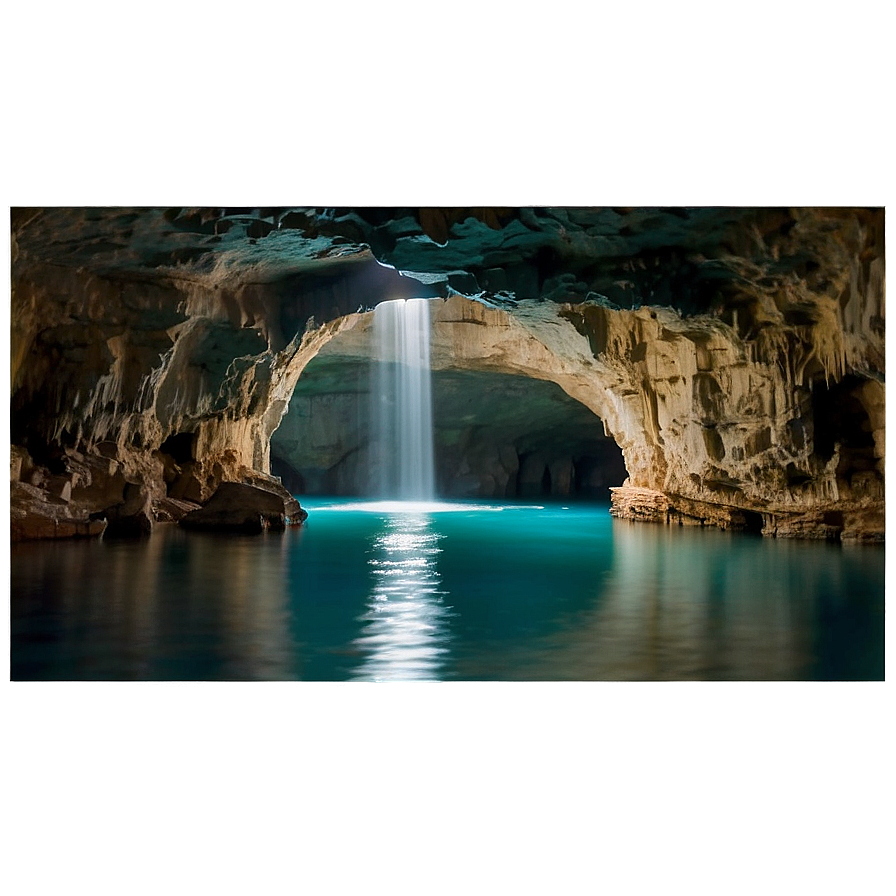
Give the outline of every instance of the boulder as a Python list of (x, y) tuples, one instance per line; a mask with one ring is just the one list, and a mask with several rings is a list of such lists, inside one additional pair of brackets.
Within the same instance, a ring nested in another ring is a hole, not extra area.
[(72, 487), (72, 481), (70, 477), (65, 475), (50, 475), (44, 483), (43, 487), (51, 496), (56, 497), (67, 503), (71, 501)]
[(640, 487), (632, 487), (627, 480), (623, 486), (610, 488), (612, 506), (609, 511), (611, 515), (621, 518), (646, 522), (667, 523), (670, 506), (669, 497), (657, 490)]
[(93, 513), (97, 512), (121, 503), (125, 500), (125, 491), (127, 484), (119, 464), (116, 460), (97, 454), (85, 454), (75, 456), (75, 452), (67, 452), (65, 465), (72, 479), (71, 502)]
[(233, 482), (226, 482), (221, 484), (206, 504), (181, 518), (179, 524), (185, 528), (192, 529), (215, 530), (256, 534), (268, 529), (281, 531), (288, 525), (300, 525), (308, 516), (298, 503), (282, 486), (275, 482), (265, 482), (264, 485)]
[(307, 517), (307, 512), (302, 509), (299, 502), (290, 491), (285, 488), (279, 478), (243, 467), (241, 473), (241, 482), (269, 492), (280, 497), (284, 500), (287, 525), (300, 525)]
[(108, 509), (105, 513), (108, 524), (104, 535), (104, 539), (145, 537), (151, 534), (153, 525), (152, 499), (149, 490), (140, 484), (127, 483), (124, 493), (124, 501)]

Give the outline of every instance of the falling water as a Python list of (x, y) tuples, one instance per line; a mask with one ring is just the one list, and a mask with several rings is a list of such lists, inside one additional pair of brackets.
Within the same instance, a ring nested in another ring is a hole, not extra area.
[(431, 500), (435, 495), (434, 478), (430, 358), (429, 302), (425, 299), (386, 301), (376, 306), (374, 314), (375, 364), (372, 429), (379, 496), (411, 501)]

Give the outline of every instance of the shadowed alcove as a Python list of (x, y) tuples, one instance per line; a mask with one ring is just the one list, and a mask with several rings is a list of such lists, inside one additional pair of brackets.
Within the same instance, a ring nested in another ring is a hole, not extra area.
[[(612, 438), (606, 435), (601, 419), (551, 381), (491, 370), (437, 369), (431, 374), (437, 493), (447, 497), (574, 497), (607, 500), (609, 487), (623, 484), (626, 474), (622, 453)], [(272, 472), (297, 494), (368, 495), (375, 491), (370, 474), (372, 360), (341, 352), (338, 334), (304, 369), (296, 385), (287, 412), (271, 440)]]

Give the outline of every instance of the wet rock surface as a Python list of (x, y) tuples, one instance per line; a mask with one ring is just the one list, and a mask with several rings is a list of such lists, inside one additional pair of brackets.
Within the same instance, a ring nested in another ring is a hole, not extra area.
[(134, 484), (128, 484), (125, 488), (124, 501), (107, 509), (104, 515), (108, 523), (103, 538), (132, 538), (149, 536), (152, 532), (154, 517), (151, 493), (144, 487)]

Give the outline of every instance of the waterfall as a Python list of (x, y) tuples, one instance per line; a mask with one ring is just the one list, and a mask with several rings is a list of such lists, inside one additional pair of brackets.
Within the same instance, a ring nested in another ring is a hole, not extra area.
[(374, 482), (378, 488), (380, 497), (411, 501), (429, 501), (435, 497), (430, 357), (429, 301), (424, 299), (384, 301), (375, 307), (373, 325), (375, 348), (372, 419)]

